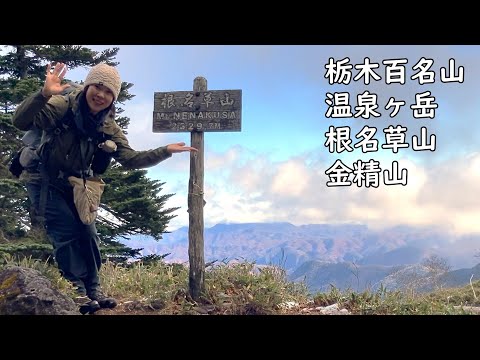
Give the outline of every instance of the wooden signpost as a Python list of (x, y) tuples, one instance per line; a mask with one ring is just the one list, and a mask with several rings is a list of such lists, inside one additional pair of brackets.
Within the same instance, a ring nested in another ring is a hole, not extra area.
[(201, 294), (204, 290), (204, 275), (205, 271), (204, 248), (204, 219), (203, 215), (204, 197), (204, 132), (241, 131), (241, 90), (221, 90), (207, 91), (207, 79), (201, 77), (195, 77), (192, 91), (162, 92), (154, 92), (153, 132), (191, 132), (191, 146), (199, 150), (190, 154), (190, 174), (188, 190), (189, 232), (189, 288), (191, 297), (195, 300), (199, 300)]

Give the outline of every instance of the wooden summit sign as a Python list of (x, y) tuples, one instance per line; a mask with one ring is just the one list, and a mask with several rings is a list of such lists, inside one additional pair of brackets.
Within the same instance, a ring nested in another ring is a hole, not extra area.
[(153, 132), (190, 132), (194, 131), (209, 132), (236, 131), (241, 131), (241, 90), (211, 90), (209, 91), (192, 91), (158, 92), (154, 92)]
[(154, 92), (153, 132), (190, 132), (191, 140), (191, 146), (199, 150), (190, 154), (190, 174), (188, 190), (189, 236), (189, 291), (192, 298), (196, 301), (201, 301), (205, 288), (204, 283), (205, 271), (204, 248), (204, 223), (203, 208), (205, 204), (204, 197), (204, 132), (241, 131), (241, 90), (208, 90), (206, 78), (201, 77), (195, 77), (192, 91)]

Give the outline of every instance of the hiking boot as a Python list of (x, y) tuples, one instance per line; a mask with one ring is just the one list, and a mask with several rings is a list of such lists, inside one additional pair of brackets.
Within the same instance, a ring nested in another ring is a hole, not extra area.
[(74, 298), (74, 300), (75, 304), (79, 306), (79, 310), (82, 315), (88, 314), (92, 314), (99, 310), (100, 310), (101, 306), (99, 305), (98, 301), (90, 299), (90, 298), (85, 295), (81, 295)]
[(103, 292), (99, 290), (95, 290), (88, 295), (89, 298), (94, 301), (97, 301), (100, 307), (103, 308), (113, 308), (117, 306), (117, 300), (112, 297), (107, 297), (107, 296), (103, 294)]

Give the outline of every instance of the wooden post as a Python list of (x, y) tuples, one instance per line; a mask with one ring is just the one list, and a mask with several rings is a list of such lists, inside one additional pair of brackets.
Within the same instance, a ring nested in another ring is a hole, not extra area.
[[(192, 152), (190, 156), (190, 175), (188, 193), (189, 225), (189, 284), (190, 296), (197, 302), (204, 290), (204, 276), (205, 272), (204, 249), (204, 216), (203, 212), (204, 202), (204, 131), (191, 131), (191, 146), (199, 150), (196, 152)], [(193, 91), (196, 96), (202, 91), (207, 91), (207, 80), (201, 76), (194, 79)]]
[(204, 254), (204, 215), (203, 211), (204, 203), (204, 132), (241, 131), (242, 90), (207, 90), (207, 80), (202, 77), (195, 77), (192, 91), (154, 92), (153, 132), (191, 132), (191, 146), (199, 150), (190, 154), (190, 175), (188, 191), (189, 231), (189, 291), (191, 298), (198, 302), (204, 290), (205, 263)]

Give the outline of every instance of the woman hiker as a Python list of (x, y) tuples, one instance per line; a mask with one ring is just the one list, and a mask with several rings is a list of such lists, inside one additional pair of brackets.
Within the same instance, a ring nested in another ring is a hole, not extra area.
[[(113, 297), (108, 297), (101, 291), (98, 271), (101, 265), (98, 236), (94, 221), (88, 226), (82, 221), (74, 203), (73, 187), (67, 179), (72, 176), (85, 180), (104, 172), (110, 163), (112, 157), (127, 169), (137, 169), (151, 167), (170, 157), (175, 153), (198, 151), (180, 142), (145, 151), (137, 151), (131, 148), (125, 135), (115, 121), (115, 104), (121, 89), (121, 80), (118, 72), (114, 67), (101, 63), (91, 68), (85, 80), (83, 87), (75, 90), (66, 95), (62, 95), (70, 85), (61, 83), (67, 71), (66, 65), (58, 62), (53, 69), (48, 65), (43, 88), (24, 100), (15, 111), (12, 122), (18, 129), (26, 131), (35, 128), (44, 130), (53, 128), (57, 138), (43, 150), (48, 153), (48, 157), (40, 156), (41, 160), (27, 167), (21, 177), (25, 182), (31, 202), (43, 219), (47, 234), (54, 248), (54, 256), (61, 274), (75, 286), (78, 294), (77, 301), (82, 313), (93, 313), (101, 308), (114, 308), (118, 303)], [(42, 197), (42, 182), (45, 190)]]

